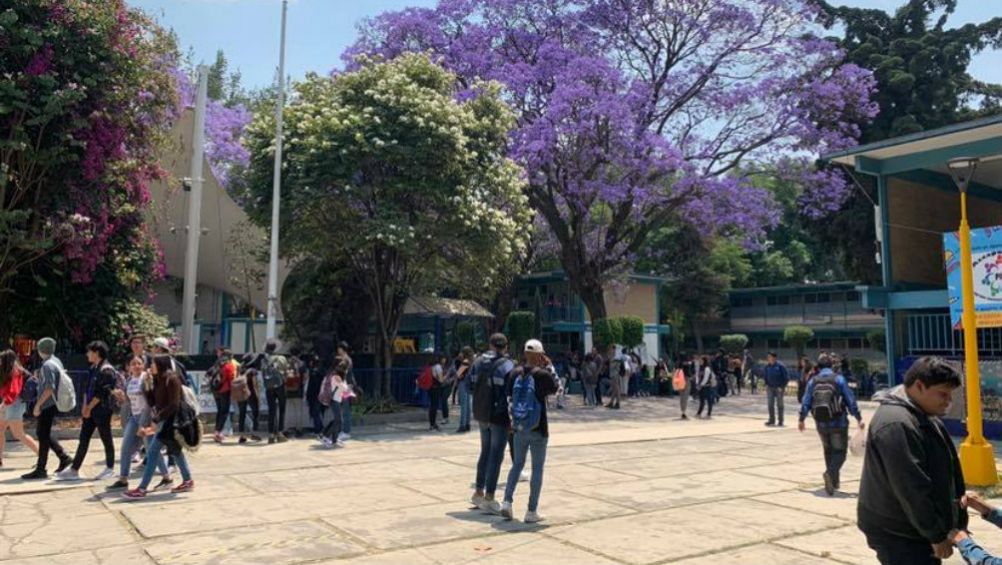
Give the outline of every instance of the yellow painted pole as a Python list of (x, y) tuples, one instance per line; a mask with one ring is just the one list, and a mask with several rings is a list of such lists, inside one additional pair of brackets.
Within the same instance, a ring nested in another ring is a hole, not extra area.
[(959, 454), (965, 481), (970, 486), (987, 486), (995, 484), (998, 480), (992, 445), (984, 440), (983, 428), (978, 349), (973, 278), (973, 266), (970, 229), (967, 218), (967, 205), (966, 190), (961, 191), (961, 220), (959, 229), (960, 249), (961, 256), (959, 265), (962, 277), (963, 326), (966, 374), (967, 436), (960, 447)]

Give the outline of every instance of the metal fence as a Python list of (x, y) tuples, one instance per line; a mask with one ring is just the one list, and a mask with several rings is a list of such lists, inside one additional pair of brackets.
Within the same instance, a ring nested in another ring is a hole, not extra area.
[[(907, 316), (907, 353), (911, 355), (926, 355), (959, 356), (964, 354), (963, 331), (953, 329), (948, 312), (938, 314), (911, 314)], [(977, 330), (978, 349), (981, 354), (993, 357), (1002, 356), (1002, 328), (983, 328)]]

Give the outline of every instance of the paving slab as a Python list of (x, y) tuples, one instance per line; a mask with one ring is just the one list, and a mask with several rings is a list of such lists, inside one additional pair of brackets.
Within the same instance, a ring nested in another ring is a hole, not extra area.
[(36, 521), (0, 525), (0, 560), (79, 552), (121, 545), (126, 542), (139, 541), (119, 519), (109, 513), (103, 513), (82, 517), (58, 513)]
[(705, 565), (712, 560), (713, 565), (749, 565), (753, 564), (774, 565), (842, 565), (838, 562), (833, 560), (770, 544), (759, 544), (712, 554), (712, 556), (704, 556), (685, 559), (678, 561), (671, 561), (671, 565)]

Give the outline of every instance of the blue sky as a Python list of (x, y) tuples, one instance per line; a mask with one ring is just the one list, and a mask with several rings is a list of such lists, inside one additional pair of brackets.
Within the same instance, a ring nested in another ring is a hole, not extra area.
[[(193, 47), (197, 61), (212, 62), (217, 49), (223, 49), (231, 65), (241, 71), (245, 86), (257, 87), (271, 83), (277, 67), (280, 19), (280, 0), (126, 0), (130, 5), (141, 8), (178, 33), (182, 51)], [(410, 6), (432, 6), (436, 0), (291, 0), (289, 4), (286, 73), (297, 80), (310, 71), (325, 73), (340, 64), (340, 55), (356, 36), (355, 25), (365, 17)], [(960, 0), (958, 9), (950, 22), (955, 26), (987, 20), (1002, 13), (999, 0)], [(970, 71), (976, 78), (1002, 84), (1002, 51), (982, 53), (974, 62)], [(842, 4), (880, 8), (889, 10), (903, 4), (905, 0), (842, 0)]]

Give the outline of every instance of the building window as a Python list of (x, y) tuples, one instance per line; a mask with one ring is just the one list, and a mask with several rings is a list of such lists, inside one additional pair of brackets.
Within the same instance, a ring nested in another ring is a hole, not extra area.
[(851, 338), (848, 340), (849, 344), (849, 349), (857, 350), (861, 350), (865, 348), (865, 340), (861, 338)]
[(734, 297), (731, 301), (732, 307), (749, 307), (753, 305), (751, 297)]
[(817, 302), (817, 295), (813, 294), (808, 294), (804, 296), (804, 302), (807, 304), (812, 304)]
[(833, 340), (829, 338), (822, 338), (817, 340), (819, 349), (828, 350), (833, 348)]
[(768, 349), (774, 351), (782, 348), (782, 340), (776, 339), (768, 339), (767, 342)]
[(827, 293), (819, 293), (817, 296), (817, 302), (820, 303), (827, 303), (831, 301), (831, 295)]
[(855, 291), (852, 291), (847, 293), (846, 297), (846, 301), (851, 302), (859, 302), (861, 298), (859, 292)]
[(772, 296), (771, 296), (767, 298), (767, 304), (768, 306), (772, 306), (776, 305), (776, 297)]

